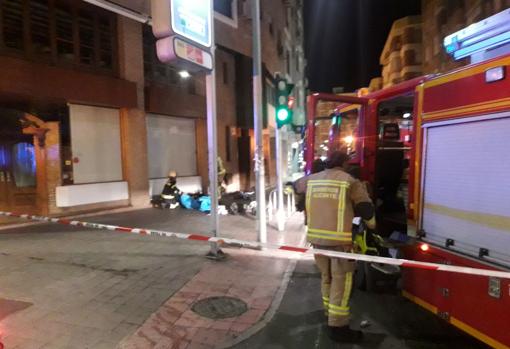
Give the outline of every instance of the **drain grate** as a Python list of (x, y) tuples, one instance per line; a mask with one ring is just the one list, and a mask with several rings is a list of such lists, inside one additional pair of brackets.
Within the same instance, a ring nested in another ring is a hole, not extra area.
[(236, 317), (241, 315), (247, 311), (248, 307), (246, 303), (240, 299), (231, 297), (222, 296), (220, 297), (212, 297), (203, 299), (195, 303), (192, 307), (192, 311), (203, 317), (211, 319), (222, 319)]

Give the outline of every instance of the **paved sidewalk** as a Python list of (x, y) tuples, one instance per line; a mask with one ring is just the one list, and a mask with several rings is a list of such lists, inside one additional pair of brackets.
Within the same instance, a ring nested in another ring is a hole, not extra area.
[[(208, 295), (230, 294), (246, 299), (251, 311), (244, 316), (242, 326), (231, 324), (225, 332), (229, 334), (220, 340), (238, 337), (251, 324), (261, 319), (281, 287), (281, 280), (291, 261), (288, 253), (282, 252), (282, 256), (263, 257), (264, 252), (229, 249), (230, 259), (220, 263), (209, 261), (203, 257), (209, 249), (208, 245), (200, 242), (124, 234), (57, 225), (42, 224), (0, 231), (0, 307), (0, 335), (7, 349), (49, 348), (54, 349), (115, 348), (125, 336), (127, 345), (138, 336), (131, 336), (140, 326), (143, 331), (163, 310), (169, 323), (174, 315), (176, 325), (186, 329), (186, 337), (195, 331), (196, 340), (181, 341), (178, 348), (193, 348), (205, 334), (199, 331), (197, 324), (208, 321), (201, 318), (196, 324), (189, 324), (189, 319), (194, 320), (187, 306), (195, 300)], [(147, 209), (137, 211), (88, 217), (88, 221), (190, 233), (207, 233), (209, 219), (206, 215), (188, 211), (165, 211)], [(254, 220), (241, 216), (227, 216), (220, 219), (223, 236), (251, 240), (256, 238)], [(269, 229), (270, 241), (295, 243), (302, 235), (302, 218), (298, 215), (295, 231), (282, 233)], [(157, 339), (152, 339), (153, 346), (147, 345), (139, 348), (174, 348)], [(252, 286), (260, 282), (259, 276), (268, 287), (263, 289)], [(176, 313), (166, 311), (174, 306), (178, 308)], [(266, 273), (265, 269), (271, 269), (271, 277)], [(241, 287), (249, 284), (252, 289)], [(226, 320), (221, 326), (227, 327)]]
[[(207, 349), (229, 347), (248, 337), (270, 320), (278, 307), (285, 291), (289, 279), (299, 254), (284, 252), (225, 249), (230, 258), (223, 262), (210, 262), (178, 292), (171, 297), (164, 305), (145, 322), (135, 334), (125, 339), (118, 348), (125, 349), (165, 348), (170, 349), (184, 348), (191, 349)], [(234, 297), (247, 303), (248, 310), (242, 315), (225, 319), (210, 319), (197, 314), (190, 309), (196, 302), (205, 298), (220, 296)], [(303, 242), (303, 228), (301, 215), (296, 215), (288, 225), (285, 233), (272, 232), (269, 236), (269, 242), (299, 245)]]

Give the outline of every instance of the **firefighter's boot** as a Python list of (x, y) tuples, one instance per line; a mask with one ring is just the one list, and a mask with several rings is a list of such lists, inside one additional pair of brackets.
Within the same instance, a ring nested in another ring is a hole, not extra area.
[(351, 343), (355, 343), (360, 342), (363, 338), (363, 332), (358, 330), (354, 330), (350, 329), (348, 325), (339, 327), (328, 326), (328, 333), (330, 338), (334, 341), (338, 342)]

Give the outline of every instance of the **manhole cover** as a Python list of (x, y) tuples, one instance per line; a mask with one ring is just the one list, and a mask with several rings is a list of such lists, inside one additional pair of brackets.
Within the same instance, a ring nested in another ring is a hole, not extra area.
[(225, 297), (212, 297), (203, 299), (195, 303), (192, 307), (192, 311), (193, 311), (201, 316), (212, 319), (222, 319), (240, 316), (248, 310), (247, 304), (243, 301), (237, 298), (229, 297)]

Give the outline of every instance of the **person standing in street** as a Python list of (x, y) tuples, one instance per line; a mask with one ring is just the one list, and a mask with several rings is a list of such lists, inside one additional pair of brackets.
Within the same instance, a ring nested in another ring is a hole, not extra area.
[(225, 189), (222, 184), (225, 180), (226, 174), (227, 172), (224, 166), (222, 158), (219, 155), (217, 158), (217, 172), (218, 178), (217, 176), (218, 184), (218, 198), (221, 198), (225, 191)]
[[(299, 179), (295, 185), (297, 193), (306, 194), (307, 232), (307, 239), (316, 248), (344, 252), (353, 252), (352, 222), (354, 217), (354, 211), (365, 220), (371, 220), (374, 215), (374, 208), (366, 189), (365, 185), (345, 172), (349, 157), (345, 152), (337, 151), (331, 154), (326, 162), (326, 170)], [(331, 338), (336, 341), (355, 342), (361, 340), (362, 336), (361, 331), (352, 330), (349, 326), (350, 312), (349, 302), (353, 283), (353, 274), (355, 270), (355, 262), (349, 260), (329, 257), (322, 255), (315, 255), (315, 261), (321, 273), (321, 284), (322, 298), (328, 321), (328, 331)]]

